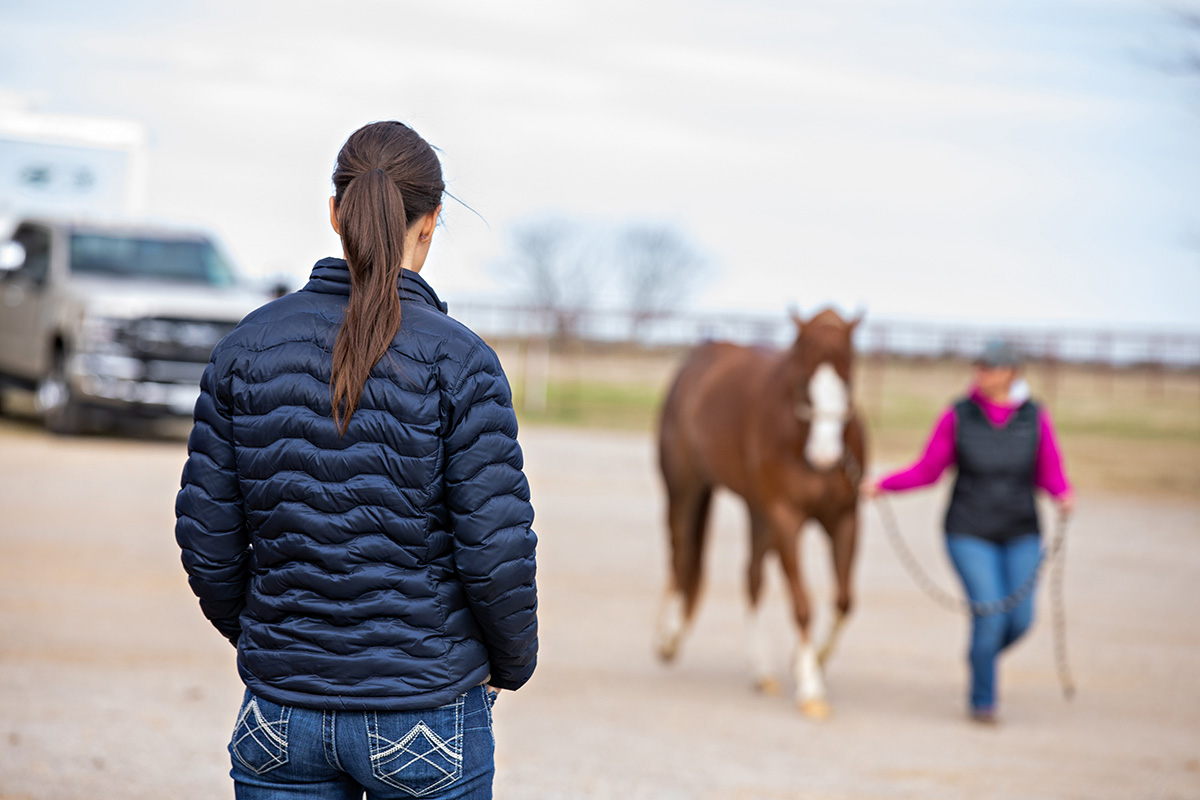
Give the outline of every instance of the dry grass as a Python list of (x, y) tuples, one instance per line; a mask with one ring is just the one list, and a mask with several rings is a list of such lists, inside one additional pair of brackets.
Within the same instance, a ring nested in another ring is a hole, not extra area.
[[(1061, 365), (1054, 369), (1034, 364), (1026, 374), (1035, 394), (1051, 412), (1061, 437), (1070, 476), (1079, 488), (1187, 500), (1200, 500), (1200, 373), (1146, 369), (1111, 369)], [(527, 368), (534, 360), (518, 345), (502, 343), (497, 347), (512, 382), (515, 400), (524, 423), (652, 431), (660, 401), (684, 353), (679, 352), (582, 347), (549, 355), (544, 410), (535, 410), (529, 399), (537, 389), (526, 380)], [(965, 389), (970, 371), (967, 364), (954, 361), (863, 358), (858, 364), (855, 394), (871, 434), (872, 462), (878, 465), (904, 463), (919, 454), (937, 413)]]

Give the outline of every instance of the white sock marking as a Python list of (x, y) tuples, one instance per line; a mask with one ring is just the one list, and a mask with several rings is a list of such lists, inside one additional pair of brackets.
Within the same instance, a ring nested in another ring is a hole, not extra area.
[(794, 664), (794, 677), (796, 689), (796, 699), (798, 703), (804, 703), (808, 701), (825, 699), (825, 688), (817, 660), (815, 649), (812, 643), (802, 636), (797, 645)]
[(659, 651), (665, 657), (671, 657), (676, 653), (685, 628), (684, 599), (681, 592), (670, 590), (664, 599), (659, 620)]
[(771, 671), (771, 655), (770, 638), (767, 628), (764, 610), (764, 603), (760, 600), (758, 606), (750, 608), (750, 623), (749, 627), (750, 637), (749, 655), (751, 664), (752, 675), (756, 683), (761, 685), (772, 680)]

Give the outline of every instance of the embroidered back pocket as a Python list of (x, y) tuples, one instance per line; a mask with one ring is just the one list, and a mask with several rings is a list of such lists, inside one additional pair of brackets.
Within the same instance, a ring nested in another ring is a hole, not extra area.
[(247, 691), (242, 707), (240, 711), (229, 748), (232, 755), (249, 770), (261, 775), (288, 762), (288, 747), (287, 734), (291, 708), (266, 701), (256, 697)]
[(442, 790), (461, 778), (463, 771), (463, 711), (465, 696), (460, 696), (455, 702), (436, 709), (410, 712), (388, 712), (368, 713), (367, 720), (371, 767), (374, 778), (419, 797)]

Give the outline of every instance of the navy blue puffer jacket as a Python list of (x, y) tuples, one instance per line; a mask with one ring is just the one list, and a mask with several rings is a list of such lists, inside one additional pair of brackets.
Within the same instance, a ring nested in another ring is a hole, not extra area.
[(536, 663), (537, 635), (533, 516), (508, 385), (494, 352), (469, 330), (449, 317), (431, 288), (414, 272), (401, 274), (402, 325), (388, 352), (373, 370), (345, 435), (340, 437), (330, 414), (331, 351), (351, 286), (346, 261), (330, 258), (318, 262), (306, 287), (256, 310), (216, 346), (204, 375), (176, 508), (176, 535), (190, 583), (208, 620), (237, 646), (239, 672), (250, 690), (267, 700), (300, 707), (371, 710), (400, 710), (441, 706), (485, 679), (498, 688), (517, 689), (529, 679)]

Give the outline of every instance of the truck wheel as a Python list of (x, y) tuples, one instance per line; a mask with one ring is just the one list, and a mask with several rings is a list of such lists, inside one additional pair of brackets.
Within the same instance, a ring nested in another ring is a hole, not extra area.
[(42, 415), (43, 423), (47, 430), (59, 435), (76, 435), (85, 431), (83, 410), (73, 397), (66, 375), (67, 355), (61, 348), (56, 350), (51, 370), (37, 385), (35, 399), (36, 405)]

